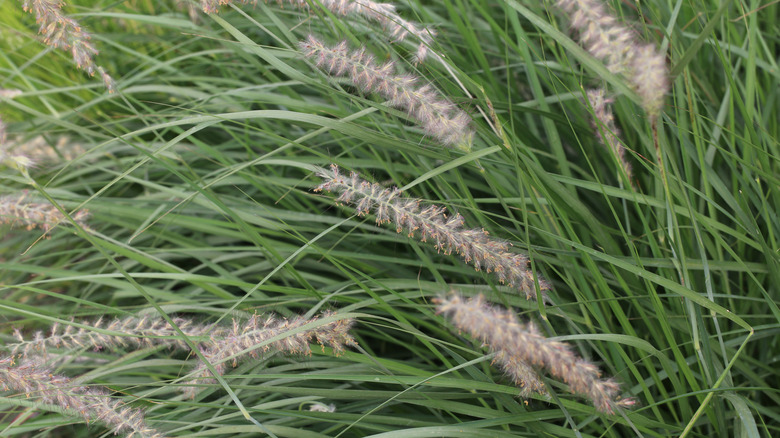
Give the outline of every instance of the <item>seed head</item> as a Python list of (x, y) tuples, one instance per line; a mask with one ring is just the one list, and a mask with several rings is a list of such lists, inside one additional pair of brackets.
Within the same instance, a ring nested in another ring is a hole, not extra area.
[(587, 96), (593, 111), (594, 118), (592, 122), (594, 130), (600, 142), (608, 148), (617, 158), (630, 180), (632, 179), (632, 167), (626, 156), (626, 149), (622, 144), (619, 137), (619, 131), (615, 123), (611, 107), (612, 100), (606, 97), (606, 93), (604, 89), (588, 90)]
[[(354, 323), (354, 319), (342, 319), (293, 333), (270, 343), (265, 342), (271, 339), (291, 332), (313, 322), (317, 321), (319, 317), (309, 319), (301, 316), (290, 319), (279, 317), (275, 315), (255, 315), (246, 322), (234, 320), (232, 329), (225, 329), (215, 332), (218, 338), (201, 345), (201, 353), (212, 365), (220, 376), (227, 371), (227, 361), (232, 358), (231, 364), (235, 367), (239, 360), (245, 360), (247, 356), (257, 359), (261, 353), (273, 351), (289, 354), (302, 354), (307, 355), (311, 353), (310, 342), (315, 338), (319, 344), (331, 346), (336, 354), (343, 352), (347, 346), (357, 345), (349, 331)], [(211, 372), (205, 364), (200, 362), (192, 373), (196, 376), (182, 389), (187, 398), (194, 398), (200, 388), (194, 385), (214, 383)], [(333, 316), (332, 312), (324, 312), (322, 317)], [(266, 343), (262, 348), (255, 347), (263, 343)]]
[[(423, 204), (421, 200), (403, 196), (398, 188), (385, 188), (380, 185), (363, 180), (354, 172), (347, 176), (343, 175), (337, 165), (332, 165), (330, 170), (320, 169), (319, 176), (325, 181), (314, 190), (340, 192), (337, 202), (355, 204), (357, 215), (375, 214), (377, 224), (394, 222), (397, 232), (406, 231), (410, 237), (417, 235), (419, 240), (425, 242), (430, 240), (437, 250), (445, 254), (458, 253), (466, 263), (472, 264), (478, 271), (482, 270), (494, 274), (502, 284), (506, 284), (524, 293), (527, 299), (535, 299), (537, 295), (533, 273), (527, 269), (528, 258), (524, 255), (509, 251), (510, 243), (491, 238), (485, 229), (464, 229), (464, 217), (458, 214), (450, 215), (444, 207)], [(546, 281), (538, 279), (542, 299), (547, 300), (546, 292), (550, 287)]]
[(532, 373), (534, 368), (547, 370), (550, 374), (568, 384), (571, 392), (582, 395), (591, 400), (598, 411), (612, 415), (617, 406), (627, 407), (636, 403), (631, 399), (618, 399), (619, 385), (611, 379), (601, 379), (599, 369), (593, 364), (578, 357), (566, 344), (545, 338), (532, 323), (522, 324), (513, 312), (487, 304), (481, 295), (475, 298), (466, 299), (456, 294), (436, 298), (437, 313), (445, 314), (457, 329), (467, 333), (485, 344), (495, 355), (495, 363), (507, 373), (520, 386), (535, 385), (526, 391), (542, 392), (543, 388), (539, 379)]
[(98, 388), (80, 385), (67, 377), (56, 375), (44, 365), (40, 358), (28, 358), (17, 364), (12, 357), (0, 358), (0, 386), (3, 391), (12, 391), (27, 398), (37, 399), (46, 404), (59, 407), (71, 415), (78, 415), (87, 422), (99, 422), (109, 427), (115, 433), (140, 438), (162, 438), (163, 434), (146, 425), (144, 412), (129, 406), (120, 400), (113, 398), (106, 392)]
[[(64, 225), (71, 224), (55, 206), (47, 202), (34, 202), (25, 191), (20, 195), (15, 195), (0, 197), (0, 224), (9, 224), (13, 226), (21, 226), (29, 230), (37, 228), (47, 232), (55, 226), (60, 224)], [(89, 215), (88, 210), (80, 210), (70, 216), (81, 227), (88, 228), (86, 221)]]
[(91, 37), (77, 21), (65, 16), (62, 11), (63, 1), (59, 0), (22, 0), (22, 6), (25, 11), (35, 15), (39, 28), (39, 33), (42, 37), (45, 44), (69, 52), (77, 66), (91, 76), (98, 73), (109, 91), (114, 92), (116, 88), (113, 80), (102, 67), (96, 65), (93, 58), (98, 52), (94, 45), (90, 42)]
[(348, 76), (353, 84), (365, 92), (374, 92), (389, 100), (390, 105), (405, 111), (416, 120), (426, 133), (446, 146), (459, 146), (469, 149), (473, 138), (473, 132), (469, 126), (471, 120), (469, 116), (445, 98), (431, 85), (419, 85), (419, 77), (407, 74), (396, 74), (394, 62), (377, 63), (373, 55), (368, 53), (364, 47), (350, 52), (348, 43), (344, 41), (335, 46), (328, 46), (312, 35), (303, 41), (299, 45), (303, 54), (333, 76)]
[[(286, 3), (294, 7), (308, 11), (311, 5), (319, 5), (337, 15), (344, 16), (360, 16), (381, 25), (394, 42), (400, 42), (411, 36), (418, 40), (419, 44), (414, 57), (415, 63), (424, 62), (429, 55), (438, 61), (443, 62), (442, 58), (429, 50), (436, 34), (433, 30), (402, 18), (397, 12), (394, 4), (376, 2), (371, 0), (319, 0), (313, 2), (309, 0), (275, 0), (281, 7)], [(204, 11), (210, 14), (218, 12), (221, 6), (233, 3), (248, 4), (256, 4), (258, 0), (201, 0), (201, 5)]]
[(624, 76), (642, 100), (642, 105), (651, 120), (655, 120), (661, 111), (664, 97), (669, 88), (665, 58), (653, 45), (643, 43), (634, 31), (621, 24), (617, 18), (611, 14), (601, 0), (556, 0), (555, 5), (569, 16), (571, 27), (578, 32), (579, 38), (585, 49), (595, 57), (604, 61), (607, 68), (612, 72)]

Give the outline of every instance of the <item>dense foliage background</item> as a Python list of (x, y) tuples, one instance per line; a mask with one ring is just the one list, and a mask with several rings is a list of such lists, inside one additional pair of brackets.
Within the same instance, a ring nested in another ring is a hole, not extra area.
[[(46, 47), (37, 37), (35, 20), (16, 1), (0, 2), (0, 88), (22, 90), (20, 97), (0, 99), (0, 115), (12, 140), (22, 144), (42, 135), (42, 147), (55, 158), (37, 163), (27, 178), (11, 166), (0, 169), (2, 195), (28, 193), (70, 211), (89, 209), (89, 228), (61, 225), (47, 233), (4, 225), (0, 242), (0, 332), (10, 344), (14, 327), (26, 334), (60, 323), (134, 314), (181, 315), (210, 323), (252, 313), (315, 314), (329, 308), (359, 321), (352, 331), (359, 345), (340, 355), (318, 345), (311, 356), (268, 355), (241, 364), (193, 400), (184, 399), (176, 387), (186, 380), (191, 356), (161, 348), (63, 351), (55, 372), (112, 389), (113, 395), (146, 410), (148, 423), (171, 436), (409, 437), (426, 436), (611, 436), (770, 437), (779, 434), (780, 286), (780, 177), (777, 4), (754, 2), (611, 2), (626, 24), (667, 53), (672, 90), (655, 130), (624, 83), (578, 46), (564, 16), (549, 3), (496, 0), (399, 1), (398, 13), (439, 31), (432, 47), (448, 63), (410, 63), (414, 42), (394, 43), (373, 23), (312, 8), (309, 12), (285, 4), (227, 5), (218, 14), (189, 16), (188, 2), (72, 1), (64, 10), (87, 29), (100, 53), (95, 59), (117, 82), (115, 94), (76, 68), (68, 53)], [(510, 307), (615, 377), (639, 405), (607, 417), (553, 379), (546, 382), (553, 398), (517, 399), (518, 389), (493, 366), (481, 343), (458, 333), (432, 306), (431, 299), (452, 289)], [(313, 171), (333, 164), (465, 216), (467, 226), (484, 229), (530, 256), (532, 272), (550, 281), (552, 304), (543, 307), (457, 259), (335, 203), (333, 194), (311, 191), (322, 182)], [(433, 84), (472, 116), (476, 135), (471, 150), (443, 148), (379, 96), (361, 93), (345, 79), (328, 76), (300, 54), (296, 45), (311, 32), (332, 43), (346, 40)], [(106, 429), (7, 391), (1, 398), (0, 436), (100, 436)], [(635, 172), (630, 179), (594, 132), (584, 89), (605, 86), (614, 97), (615, 118)], [(308, 411), (316, 403), (335, 404), (335, 412)]]

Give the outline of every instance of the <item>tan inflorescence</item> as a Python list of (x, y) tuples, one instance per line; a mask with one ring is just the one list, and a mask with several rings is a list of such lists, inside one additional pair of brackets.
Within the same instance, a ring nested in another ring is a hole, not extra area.
[[(527, 269), (528, 261), (527, 256), (509, 251), (510, 243), (491, 238), (485, 229), (464, 229), (464, 217), (458, 214), (449, 215), (444, 207), (422, 204), (421, 200), (403, 196), (398, 188), (385, 188), (378, 184), (363, 180), (354, 172), (347, 176), (342, 174), (338, 166), (332, 165), (331, 170), (321, 169), (319, 176), (325, 180), (315, 191), (325, 190), (340, 193), (336, 201), (354, 204), (358, 215), (375, 214), (377, 224), (394, 223), (398, 232), (405, 231), (411, 236), (418, 234), (421, 241), (431, 240), (437, 249), (445, 254), (457, 253), (468, 263), (472, 264), (478, 271), (483, 269), (489, 273), (493, 273), (501, 283), (509, 285), (524, 293), (527, 299), (537, 298), (534, 275)], [(547, 298), (546, 292), (550, 287), (545, 280), (537, 279), (543, 300)]]
[[(347, 346), (357, 345), (349, 331), (354, 323), (353, 319), (340, 319), (326, 324), (303, 327), (316, 322), (320, 317), (308, 318), (299, 315), (291, 319), (283, 318), (273, 315), (256, 315), (245, 322), (234, 321), (232, 329), (225, 329), (219, 332), (219, 341), (213, 341), (201, 345), (201, 352), (206, 359), (220, 375), (225, 373), (229, 362), (232, 366), (236, 366), (241, 357), (248, 355), (256, 359), (260, 354), (270, 351), (275, 351), (288, 354), (311, 354), (310, 342), (315, 339), (319, 344), (331, 346), (336, 354), (343, 352)], [(215, 382), (208, 367), (202, 362), (195, 367), (193, 380), (187, 382), (183, 388), (186, 397), (194, 397), (200, 388), (194, 385), (211, 384)], [(326, 311), (321, 315), (324, 319), (335, 314)], [(270, 340), (290, 332), (294, 333), (276, 340), (268, 342)], [(256, 347), (265, 343), (261, 348)]]
[(115, 91), (115, 84), (104, 68), (95, 64), (94, 57), (98, 52), (94, 45), (90, 42), (91, 37), (77, 21), (65, 16), (62, 11), (63, 1), (59, 0), (22, 0), (23, 9), (29, 13), (34, 14), (39, 25), (39, 34), (43, 37), (43, 41), (49, 46), (63, 50), (70, 53), (78, 67), (92, 76), (96, 73), (99, 74), (105, 85), (110, 92)]
[(68, 413), (77, 414), (87, 422), (99, 422), (109, 427), (114, 433), (136, 438), (161, 438), (165, 435), (146, 425), (144, 411), (129, 406), (120, 400), (113, 398), (105, 391), (95, 387), (81, 385), (67, 377), (56, 375), (39, 360), (32, 358), (24, 360), (17, 364), (12, 357), (0, 358), (0, 387), (5, 391), (13, 391), (27, 398), (35, 399), (64, 410)]
[(473, 132), (470, 126), (471, 120), (470, 116), (444, 97), (433, 85), (420, 85), (420, 79), (412, 74), (396, 74), (394, 62), (390, 61), (380, 64), (363, 48), (351, 51), (346, 40), (335, 46), (328, 45), (311, 35), (299, 44), (303, 54), (329, 73), (338, 76), (347, 75), (353, 84), (365, 92), (374, 92), (389, 100), (391, 106), (405, 111), (416, 120), (426, 133), (446, 146), (457, 146), (468, 149), (472, 144)]
[(27, 156), (35, 163), (49, 163), (67, 161), (71, 161), (84, 154), (85, 150), (83, 145), (74, 141), (70, 136), (59, 136), (52, 146), (44, 136), (37, 136), (25, 141), (17, 140), (9, 143), (8, 148), (15, 154)]
[(436, 298), (438, 313), (445, 314), (459, 330), (467, 333), (485, 344), (495, 355), (495, 362), (519, 385), (525, 387), (531, 384), (534, 391), (542, 392), (541, 384), (529, 366), (546, 370), (552, 375), (568, 384), (571, 391), (589, 398), (598, 411), (608, 414), (613, 414), (616, 407), (626, 407), (635, 404), (634, 399), (619, 399), (619, 385), (611, 379), (602, 379), (597, 366), (577, 356), (566, 344), (544, 337), (532, 323), (521, 323), (513, 312), (490, 305), (481, 295), (475, 298), (466, 299), (456, 294)]
[(669, 90), (665, 57), (651, 44), (643, 43), (633, 31), (622, 24), (617, 17), (611, 14), (602, 0), (556, 0), (555, 3), (558, 8), (568, 14), (572, 28), (576, 30), (585, 49), (595, 57), (604, 61), (609, 70), (626, 78), (642, 100), (642, 105), (651, 120), (655, 120), (659, 115), (663, 106), (664, 97)]
[(20, 90), (16, 89), (0, 89), (0, 97), (11, 99), (12, 99), (19, 96), (24, 93)]
[[(28, 194), (24, 193), (20, 195), (12, 195), (0, 197), (0, 224), (9, 224), (15, 227), (21, 226), (29, 230), (37, 228), (47, 232), (57, 225), (67, 225), (72, 224), (65, 217), (60, 210), (50, 203), (32, 200)], [(88, 228), (86, 221), (90, 213), (86, 210), (80, 210), (70, 216), (75, 223), (84, 228)]]
[[(228, 358), (233, 366), (249, 357), (257, 358), (260, 353), (274, 351), (289, 354), (309, 354), (311, 350), (309, 344), (313, 340), (324, 346), (330, 346), (338, 354), (356, 343), (349, 332), (354, 323), (353, 319), (345, 318), (318, 325), (318, 320), (335, 316), (334, 312), (325, 312), (318, 316), (308, 318), (297, 316), (289, 319), (274, 315), (254, 315), (247, 319), (233, 319), (232, 326), (199, 324), (184, 318), (174, 318), (173, 322), (184, 335), (199, 348), (203, 355), (221, 375), (227, 370)], [(28, 361), (35, 358), (49, 360), (53, 355), (50, 349), (88, 349), (97, 350), (130, 347), (154, 347), (161, 346), (188, 351), (190, 347), (175, 328), (162, 317), (130, 317), (79, 323), (80, 327), (56, 324), (47, 332), (37, 332), (27, 339), (20, 332), (16, 332), (17, 343), (7, 345), (3, 348)], [(189, 397), (194, 397), (200, 389), (196, 386), (214, 382), (208, 366), (202, 362), (195, 366), (193, 379), (181, 389)], [(276, 337), (280, 338), (258, 348), (255, 347)]]
[[(100, 319), (92, 322), (80, 322), (81, 327), (55, 323), (48, 332), (36, 331), (30, 339), (25, 338), (19, 330), (14, 331), (18, 342), (4, 346), (13, 355), (23, 357), (50, 357), (50, 349), (75, 349), (82, 348), (94, 350), (112, 350), (116, 348), (166, 346), (179, 349), (190, 349), (180, 336), (178, 331), (162, 318), (158, 317), (145, 316), (143, 317), (128, 317), (109, 320)], [(220, 330), (212, 325), (197, 324), (184, 318), (173, 318), (174, 324), (189, 338), (193, 338), (196, 343), (203, 337), (219, 336)]]
[(22, 153), (12, 150), (7, 139), (7, 135), (6, 126), (0, 117), (0, 165), (17, 169), (23, 172), (25, 172), (36, 163), (28, 157), (28, 156)]
[(587, 97), (592, 108), (594, 117), (593, 126), (597, 136), (601, 143), (607, 147), (617, 158), (629, 179), (632, 179), (632, 167), (626, 156), (626, 149), (622, 144), (619, 137), (619, 131), (615, 123), (613, 113), (610, 105), (613, 101), (606, 97), (606, 93), (604, 89), (595, 89), (587, 91)]

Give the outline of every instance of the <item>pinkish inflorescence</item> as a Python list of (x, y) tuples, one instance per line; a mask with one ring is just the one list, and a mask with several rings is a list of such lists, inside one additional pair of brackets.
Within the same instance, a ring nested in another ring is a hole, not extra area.
[(598, 367), (574, 354), (568, 345), (544, 337), (532, 323), (522, 324), (513, 312), (489, 305), (481, 295), (475, 298), (466, 299), (456, 294), (436, 298), (437, 312), (446, 315), (457, 329), (467, 333), (485, 344), (495, 355), (495, 361), (516, 383), (524, 388), (524, 393), (533, 392), (544, 392), (544, 387), (532, 367), (546, 370), (552, 375), (568, 384), (572, 392), (587, 397), (601, 413), (612, 414), (617, 406), (628, 407), (635, 403), (633, 399), (619, 399), (619, 385), (611, 379), (601, 379)]
[[(331, 346), (336, 354), (342, 353), (347, 346), (357, 345), (354, 338), (348, 333), (354, 323), (354, 319), (339, 319), (329, 323), (304, 327), (318, 321), (320, 317), (308, 318), (297, 316), (291, 319), (283, 318), (273, 315), (255, 315), (246, 322), (233, 321), (232, 329), (224, 328), (217, 332), (218, 339), (201, 344), (201, 353), (221, 376), (225, 373), (229, 362), (235, 367), (243, 355), (257, 358), (262, 352), (275, 351), (287, 354), (311, 354), (310, 342), (316, 338), (318, 344)], [(200, 388), (196, 384), (211, 384), (215, 382), (208, 367), (201, 361), (193, 371), (194, 377), (182, 390), (187, 398), (194, 398)], [(331, 312), (324, 312), (321, 317), (326, 318), (335, 315)], [(286, 334), (288, 335), (271, 342), (267, 341)], [(265, 343), (260, 349), (256, 346)]]
[(583, 46), (595, 57), (604, 61), (609, 70), (626, 78), (642, 100), (642, 105), (652, 121), (657, 118), (662, 109), (664, 97), (669, 88), (665, 58), (663, 54), (658, 52), (654, 45), (641, 42), (635, 32), (621, 24), (617, 17), (611, 14), (601, 0), (556, 0), (555, 5), (569, 16), (571, 25), (578, 33)]
[[(314, 338), (319, 344), (331, 346), (336, 354), (342, 353), (346, 347), (357, 344), (349, 332), (355, 321), (351, 318), (336, 319), (330, 323), (316, 324), (323, 318), (333, 317), (335, 313), (325, 311), (322, 315), (309, 318), (299, 316), (289, 319), (273, 315), (254, 315), (247, 320), (233, 319), (232, 326), (198, 324), (189, 319), (181, 318), (172, 319), (178, 330), (161, 317), (129, 317), (80, 323), (80, 327), (56, 324), (47, 332), (37, 332), (28, 340), (18, 330), (15, 335), (19, 343), (4, 346), (14, 355), (29, 360), (51, 360), (54, 355), (50, 349), (89, 349), (93, 350), (165, 346), (173, 349), (190, 350), (189, 344), (181, 336), (180, 331), (197, 347), (220, 375), (226, 371), (228, 358), (233, 367), (247, 356), (257, 358), (260, 353), (272, 350), (287, 354), (309, 354), (311, 350), (309, 344)], [(196, 384), (213, 383), (212, 375), (207, 366), (201, 362), (194, 368), (195, 377), (182, 389), (188, 397), (194, 397), (199, 389)], [(259, 350), (256, 346), (276, 337), (280, 339), (265, 344)]]
[[(363, 180), (354, 172), (348, 176), (342, 175), (338, 166), (332, 165), (330, 171), (323, 169), (318, 174), (326, 181), (316, 188), (315, 192), (325, 190), (340, 193), (337, 201), (356, 205), (356, 210), (359, 216), (374, 212), (377, 224), (393, 222), (399, 232), (406, 230), (410, 237), (419, 232), (420, 241), (432, 240), (437, 250), (446, 254), (456, 253), (478, 270), (484, 270), (495, 275), (501, 283), (511, 286), (523, 292), (528, 300), (537, 297), (534, 276), (527, 268), (528, 260), (526, 256), (509, 251), (508, 242), (490, 238), (485, 229), (463, 229), (464, 219), (460, 214), (448, 215), (445, 208), (431, 205), (422, 205), (420, 200), (403, 196), (398, 188), (385, 188), (380, 185)], [(545, 291), (550, 288), (546, 281), (539, 279), (538, 282), (542, 298), (547, 299)]]
[[(0, 197), (0, 224), (9, 224), (13, 226), (21, 226), (29, 230), (37, 228), (47, 232), (58, 224), (67, 225), (71, 224), (60, 211), (53, 205), (47, 202), (38, 202), (31, 200), (27, 194), (25, 194)], [(72, 220), (81, 227), (87, 228), (86, 221), (90, 213), (86, 210), (79, 210), (71, 215)]]
[(98, 72), (110, 93), (115, 91), (115, 84), (113, 80), (101, 66), (96, 65), (93, 58), (98, 52), (94, 45), (90, 42), (91, 36), (82, 28), (78, 22), (65, 16), (62, 11), (63, 2), (59, 0), (22, 0), (23, 9), (27, 12), (35, 15), (39, 28), (39, 34), (43, 37), (43, 41), (48, 45), (71, 53), (73, 59), (79, 68), (84, 70), (91, 76)]
[(12, 391), (26, 398), (31, 398), (39, 400), (46, 404), (59, 407), (72, 415), (78, 415), (87, 422), (99, 422), (109, 427), (114, 433), (140, 438), (161, 438), (165, 435), (146, 425), (144, 411), (129, 406), (120, 400), (113, 398), (106, 392), (96, 387), (80, 385), (67, 377), (56, 375), (44, 365), (44, 361), (39, 358), (28, 358), (17, 364), (12, 357), (0, 358), (0, 385), (3, 391)]
[[(189, 350), (187, 343), (180, 337), (179, 332), (164, 319), (159, 317), (144, 316), (107, 320), (102, 318), (92, 322), (80, 322), (81, 327), (55, 323), (48, 332), (36, 331), (30, 339), (26, 339), (18, 329), (14, 334), (19, 343), (5, 345), (12, 355), (27, 358), (36, 356), (49, 358), (51, 349), (69, 349), (112, 350), (129, 347), (140, 348), (164, 345), (173, 348)], [(183, 334), (197, 343), (206, 337), (220, 336), (220, 329), (211, 325), (198, 324), (183, 318), (174, 318), (173, 321)]]
[(619, 137), (619, 131), (615, 123), (613, 113), (610, 105), (612, 100), (606, 97), (606, 93), (604, 89), (594, 89), (587, 92), (587, 97), (592, 108), (594, 117), (593, 124), (596, 134), (599, 139), (617, 158), (629, 179), (629, 181), (632, 177), (632, 167), (626, 156), (626, 149), (622, 144)]
[(329, 73), (338, 76), (348, 76), (353, 84), (365, 92), (374, 92), (389, 100), (392, 106), (403, 110), (416, 120), (426, 133), (446, 146), (457, 146), (469, 148), (473, 137), (473, 131), (470, 127), (471, 117), (444, 97), (431, 85), (419, 85), (419, 78), (410, 74), (396, 75), (394, 62), (377, 63), (372, 55), (363, 48), (351, 52), (346, 41), (334, 46), (326, 45), (315, 37), (311, 35), (299, 44), (303, 54)]

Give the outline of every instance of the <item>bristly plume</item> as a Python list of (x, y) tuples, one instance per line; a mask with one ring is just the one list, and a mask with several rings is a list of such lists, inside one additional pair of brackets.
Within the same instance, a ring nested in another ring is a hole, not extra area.
[(626, 156), (626, 149), (622, 144), (619, 137), (619, 130), (615, 124), (611, 106), (612, 100), (605, 96), (606, 93), (604, 89), (592, 89), (587, 92), (587, 96), (590, 104), (593, 110), (593, 117), (592, 124), (597, 136), (601, 143), (609, 149), (617, 158), (629, 179), (632, 180), (632, 167)]
[[(323, 346), (328, 345), (339, 355), (348, 346), (358, 345), (349, 332), (355, 321), (351, 318), (345, 318), (307, 328), (302, 327), (324, 318), (332, 317), (335, 313), (326, 311), (319, 316), (310, 319), (300, 316), (290, 319), (282, 318), (275, 315), (254, 315), (248, 319), (233, 319), (232, 326), (198, 324), (192, 320), (178, 317), (172, 320), (179, 330), (197, 346), (220, 374), (224, 374), (227, 366), (225, 360), (231, 357), (233, 366), (244, 356), (259, 357), (257, 345), (276, 337), (282, 338), (262, 346), (262, 353), (271, 350), (289, 354), (309, 354), (311, 350), (309, 344), (314, 339)], [(174, 349), (190, 351), (190, 347), (177, 330), (161, 317), (144, 316), (119, 318), (107, 322), (102, 319), (92, 322), (81, 322), (79, 327), (56, 324), (46, 333), (39, 331), (27, 340), (18, 330), (15, 335), (19, 343), (7, 344), (2, 348), (26, 360), (50, 360), (54, 354), (50, 349), (89, 349), (93, 350), (165, 346)], [(207, 366), (201, 362), (195, 369), (196, 378), (188, 383), (194, 385), (214, 382)], [(182, 387), (186, 395), (193, 398), (198, 391), (196, 386)]]
[[(9, 224), (13, 226), (21, 226), (29, 230), (37, 228), (47, 232), (58, 224), (69, 225), (70, 223), (60, 211), (53, 205), (47, 202), (37, 202), (33, 200), (29, 200), (26, 192), (20, 195), (13, 195), (0, 197), (0, 224)], [(86, 221), (89, 215), (88, 210), (80, 210), (70, 216), (80, 227), (88, 228)]]
[[(255, 315), (246, 322), (234, 320), (232, 328), (219, 333), (220, 340), (202, 344), (201, 349), (202, 354), (220, 375), (225, 374), (227, 367), (227, 361), (231, 361), (232, 366), (236, 366), (239, 360), (243, 360), (248, 356), (256, 359), (262, 352), (275, 351), (287, 354), (311, 354), (310, 342), (315, 338), (319, 344), (331, 346), (336, 354), (343, 352), (347, 346), (357, 345), (349, 331), (354, 323), (353, 319), (341, 319), (328, 323), (304, 329), (305, 325), (318, 321), (320, 317), (315, 317), (310, 319), (300, 316), (288, 319), (272, 315)], [(209, 369), (202, 361), (193, 372), (195, 377), (182, 388), (186, 397), (194, 398), (200, 389), (197, 384), (211, 384), (215, 382)], [(266, 344), (259, 348), (257, 346), (279, 336), (284, 337)], [(325, 312), (320, 316), (325, 318), (335, 315), (331, 312)]]
[[(109, 320), (99, 319), (93, 322), (81, 322), (82, 327), (55, 323), (47, 333), (41, 331), (35, 332), (31, 339), (25, 339), (21, 332), (16, 329), (15, 333), (18, 343), (5, 345), (5, 349), (13, 355), (25, 358), (36, 357), (47, 358), (52, 355), (49, 349), (71, 349), (112, 350), (129, 347), (137, 348), (144, 347), (165, 346), (178, 349), (189, 350), (188, 346), (173, 327), (161, 317), (142, 316), (144, 317), (128, 317)], [(184, 334), (196, 342), (205, 337), (219, 339), (222, 330), (212, 325), (202, 325), (183, 318), (174, 318), (173, 321)]]
[(114, 433), (139, 438), (162, 438), (164, 435), (146, 424), (144, 412), (129, 406), (120, 400), (113, 398), (106, 392), (94, 387), (80, 385), (69, 378), (53, 374), (51, 370), (42, 365), (42, 361), (31, 359), (15, 364), (13, 357), (0, 358), (0, 385), (3, 391), (12, 391), (24, 398), (40, 399), (43, 403), (65, 410), (67, 414), (83, 418), (87, 423), (98, 422), (108, 426)]
[[(355, 15), (379, 23), (394, 42), (400, 42), (411, 36), (416, 37), (419, 43), (414, 59), (415, 63), (423, 62), (429, 56), (443, 63), (440, 56), (430, 50), (436, 31), (404, 19), (396, 11), (394, 4), (377, 2), (370, 0), (275, 0), (281, 6), (287, 3), (299, 9), (308, 10), (311, 5), (320, 5), (334, 14), (342, 16)], [(258, 0), (201, 0), (201, 6), (206, 13), (217, 13), (220, 6), (235, 3), (245, 4), (249, 3), (256, 4)]]
[(552, 375), (568, 384), (571, 392), (587, 397), (601, 413), (613, 414), (616, 407), (628, 407), (635, 404), (634, 399), (619, 399), (619, 385), (611, 379), (601, 379), (597, 366), (577, 356), (566, 344), (545, 338), (532, 323), (522, 324), (513, 312), (502, 308), (494, 307), (487, 303), (481, 295), (475, 298), (466, 299), (456, 294), (436, 298), (437, 313), (445, 314), (457, 329), (468, 334), (482, 342), (495, 354), (495, 362), (519, 385), (527, 385), (526, 368), (530, 366), (546, 370)]
[(39, 33), (47, 45), (69, 52), (79, 68), (85, 71), (91, 76), (98, 72), (109, 92), (114, 92), (116, 88), (113, 80), (101, 66), (96, 65), (93, 58), (98, 52), (94, 45), (90, 42), (91, 37), (78, 22), (65, 16), (62, 11), (63, 1), (59, 0), (22, 0), (22, 6), (25, 11), (35, 15), (36, 21), (39, 25)]
[(346, 41), (334, 46), (328, 46), (311, 35), (299, 44), (303, 54), (329, 73), (338, 76), (347, 75), (353, 84), (365, 92), (374, 92), (389, 100), (391, 106), (405, 111), (416, 120), (426, 133), (446, 146), (457, 146), (467, 150), (472, 145), (473, 131), (470, 127), (471, 117), (445, 98), (431, 85), (419, 85), (419, 78), (410, 74), (396, 75), (394, 63), (389, 61), (380, 65), (375, 61), (374, 56), (366, 52), (365, 47), (351, 52)]
[(669, 88), (666, 64), (664, 55), (658, 52), (654, 45), (643, 43), (633, 31), (621, 24), (619, 20), (609, 12), (602, 0), (556, 0), (555, 4), (559, 9), (568, 14), (572, 28), (578, 32), (581, 43), (593, 56), (602, 60), (610, 71), (626, 78), (642, 100), (642, 105), (652, 121), (658, 117), (662, 109), (664, 97)]
[[(330, 170), (322, 169), (317, 173), (325, 181), (314, 191), (333, 191), (341, 194), (336, 201), (354, 204), (358, 215), (375, 214), (377, 224), (393, 222), (398, 232), (405, 230), (411, 238), (418, 233), (421, 241), (432, 240), (437, 250), (446, 254), (456, 253), (478, 270), (484, 270), (495, 275), (502, 284), (506, 284), (524, 293), (527, 299), (535, 299), (537, 295), (533, 273), (527, 269), (528, 260), (526, 256), (509, 251), (510, 244), (504, 241), (490, 238), (485, 229), (464, 229), (464, 219), (460, 214), (448, 215), (446, 208), (430, 205), (422, 205), (420, 200), (403, 196), (398, 188), (385, 188), (380, 185), (363, 180), (354, 172), (348, 176), (342, 175), (338, 166), (332, 165)], [(537, 279), (543, 300), (548, 300), (545, 291), (551, 288), (546, 281)]]

